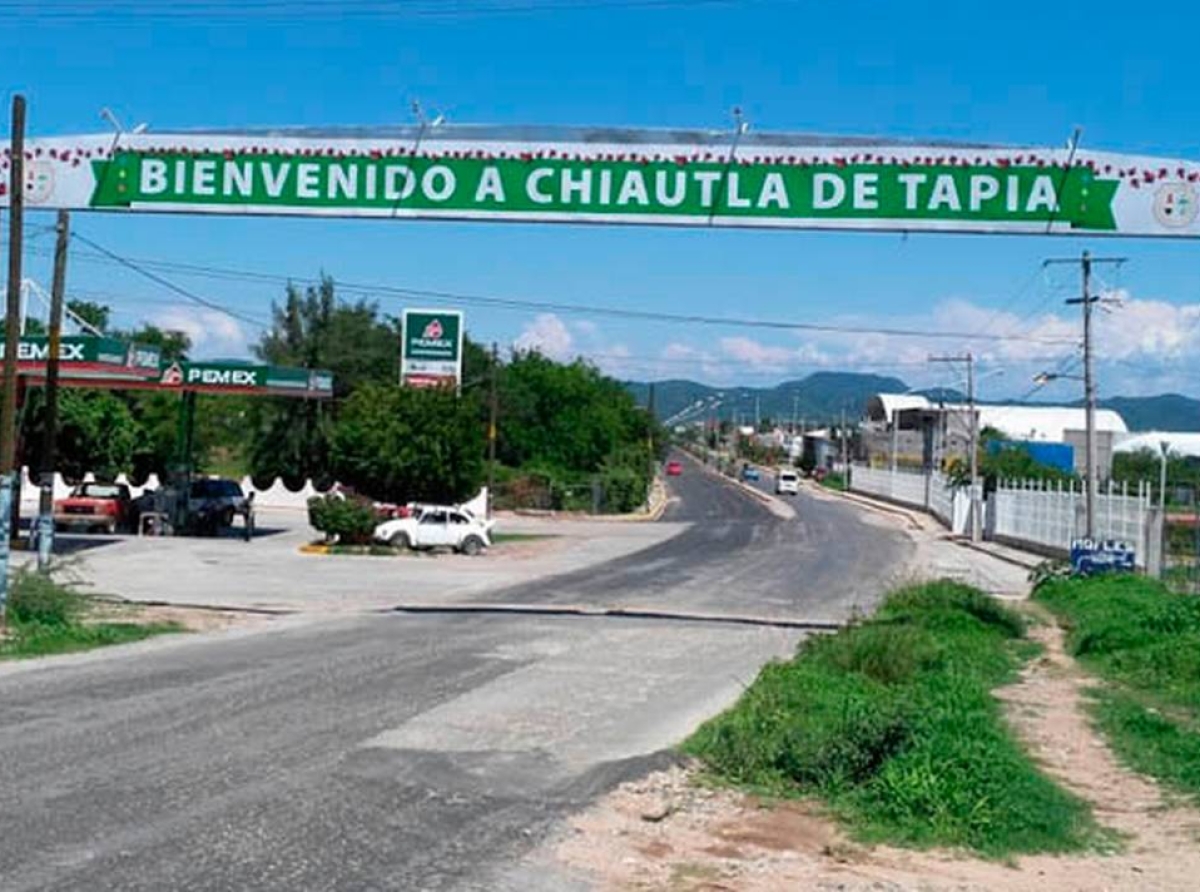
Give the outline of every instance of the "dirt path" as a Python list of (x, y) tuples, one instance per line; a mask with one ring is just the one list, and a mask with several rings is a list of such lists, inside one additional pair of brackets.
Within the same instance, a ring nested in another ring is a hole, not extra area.
[(1190, 892), (1200, 887), (1200, 815), (1194, 809), (1168, 803), (1155, 784), (1122, 768), (1088, 723), (1085, 707), (1087, 679), (1063, 651), (1061, 630), (1050, 624), (1034, 628), (1030, 635), (1045, 647), (1045, 655), (1026, 666), (1020, 681), (998, 692), (1017, 731), (1047, 772), (1065, 787), (1093, 803), (1097, 820), (1125, 838), (1124, 853), (1109, 856), (1023, 857), (1008, 865), (976, 860), (945, 852), (918, 852), (881, 847), (867, 850), (851, 842), (811, 804), (789, 803), (767, 808), (746, 795), (697, 788), (688, 769), (678, 767), (623, 787), (574, 820), (571, 833), (558, 843), (554, 856), (560, 864), (605, 890), (649, 890), (767, 892), (814, 889), (850, 892), (941, 892), (1085, 892), (1120, 890)]

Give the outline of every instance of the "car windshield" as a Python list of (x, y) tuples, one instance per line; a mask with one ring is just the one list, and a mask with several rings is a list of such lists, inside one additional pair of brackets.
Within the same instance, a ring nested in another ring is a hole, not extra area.
[(88, 498), (95, 498), (104, 499), (119, 498), (121, 494), (120, 486), (112, 484), (85, 484), (76, 491), (77, 496)]

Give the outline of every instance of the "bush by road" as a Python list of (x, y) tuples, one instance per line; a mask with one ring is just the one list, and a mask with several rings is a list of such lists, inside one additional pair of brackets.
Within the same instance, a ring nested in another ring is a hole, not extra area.
[(1064, 852), (1087, 847), (1097, 836), (1088, 807), (1044, 776), (1013, 737), (991, 690), (1015, 677), (1016, 669), (1037, 649), (1024, 636), (1023, 618), (976, 589), (947, 580), (898, 590), (889, 596), (875, 617), (830, 636), (809, 639), (791, 661), (769, 665), (731, 710), (706, 724), (684, 745), (719, 779), (750, 790), (785, 796), (816, 796), (864, 840), (909, 845), (962, 847), (991, 857), (1030, 852)]

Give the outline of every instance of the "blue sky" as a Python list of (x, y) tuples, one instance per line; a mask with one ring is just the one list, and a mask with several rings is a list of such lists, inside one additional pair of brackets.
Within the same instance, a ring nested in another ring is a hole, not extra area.
[[(0, 2), (0, 71), (5, 88), (28, 96), (31, 136), (98, 132), (100, 107), (110, 106), (128, 126), (145, 121), (155, 130), (253, 126), (410, 123), (411, 99), (455, 122), (725, 127), (736, 104), (757, 130), (961, 139), (1009, 144), (1058, 145), (1079, 125), (1087, 148), (1200, 158), (1200, 108), (1191, 96), (1195, 61), (1167, 38), (1200, 25), (1195, 4), (1158, 4), (1148, 19), (1123, 5), (975, 3), (634, 2), (519, 0), (460, 0), (457, 13), (422, 15), (457, 4), (418, 0), (381, 15), (382, 2), (347, 0), (342, 18), (307, 0), (296, 18), (264, 13), (258, 0), (213, 15), (218, 0), (191, 0), (198, 14), (151, 14), (169, 5), (149, 0), (135, 13), (99, 13), (83, 0), (44, 0), (36, 4)], [(1072, 270), (1039, 271), (1042, 258), (1075, 255), (1084, 248), (1130, 258), (1124, 269), (1099, 272), (1123, 302), (1101, 317), (1102, 395), (1180, 391), (1200, 396), (1200, 256), (1195, 242), (741, 231), (495, 224), (78, 215), (77, 231), (127, 256), (309, 277), (323, 270), (342, 280), (535, 300), (773, 319), (914, 326), (924, 330), (1070, 332), (1077, 321), (1060, 303), (1078, 290)], [(464, 306), (476, 339), (538, 346), (561, 357), (583, 354), (620, 377), (696, 377), (716, 383), (768, 384), (827, 367), (895, 374), (914, 384), (953, 383), (944, 367), (926, 368), (924, 355), (971, 345), (943, 340), (805, 336), (726, 327), (669, 326), (568, 313), (545, 315)], [(192, 330), (200, 354), (235, 355), (258, 336), (252, 326), (210, 314), (129, 273), (85, 257), (81, 246), (72, 260), (69, 291), (113, 304), (122, 326), (144, 319)], [(989, 367), (981, 386), (986, 396), (1021, 396), (1033, 373), (1069, 350), (975, 344)], [(252, 316), (265, 317), (278, 287), (171, 274), (181, 285)], [(28, 275), (49, 283), (49, 217), (32, 216)], [(532, 3), (532, 12), (485, 12), (497, 4)], [(1042, 396), (1074, 398), (1074, 387), (1060, 383)], [(383, 296), (383, 309), (397, 313), (404, 303)]]

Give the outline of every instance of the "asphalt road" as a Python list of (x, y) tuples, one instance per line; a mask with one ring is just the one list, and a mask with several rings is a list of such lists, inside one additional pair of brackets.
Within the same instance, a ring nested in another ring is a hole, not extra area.
[[(566, 877), (520, 871), (523, 856), (565, 817), (617, 783), (665, 758), (662, 751), (732, 699), (766, 659), (791, 652), (798, 637), (782, 629), (587, 618), (385, 615), (259, 632), (162, 641), (41, 664), (0, 668), (0, 890), (36, 890), (469, 890), (570, 888)], [(905, 546), (900, 535), (869, 526), (843, 507), (801, 498), (796, 521), (780, 521), (747, 496), (690, 466), (672, 485), (678, 498), (668, 515), (695, 525), (670, 541), (609, 564), (496, 594), (496, 600), (575, 600), (668, 605), (747, 612), (836, 615), (871, 593)]]
[[(491, 593), (482, 600), (660, 608), (681, 611), (748, 614), (767, 618), (842, 619), (854, 608), (870, 609), (889, 580), (905, 573), (909, 542), (894, 530), (867, 522), (860, 510), (846, 504), (816, 499), (805, 493), (783, 499), (795, 509), (796, 519), (782, 521), (733, 482), (716, 476), (690, 457), (679, 455), (686, 469), (680, 477), (666, 478), (673, 498), (662, 518), (667, 521), (694, 523), (686, 532), (630, 556), (584, 571), (546, 578), (535, 583)], [(765, 477), (753, 486), (763, 493), (772, 492), (772, 482)]]

